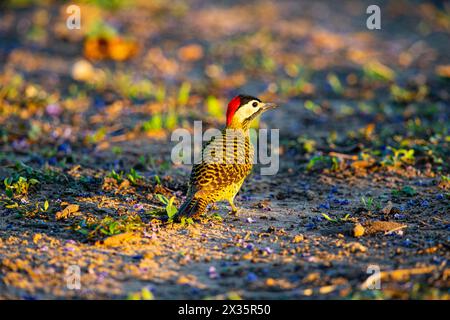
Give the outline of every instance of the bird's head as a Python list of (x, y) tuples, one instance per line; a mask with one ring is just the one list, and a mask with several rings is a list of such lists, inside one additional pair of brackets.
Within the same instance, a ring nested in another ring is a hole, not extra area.
[(253, 119), (254, 119), (259, 115), (266, 111), (277, 107), (276, 103), (264, 103), (258, 98), (246, 95), (238, 95), (231, 100), (228, 105), (226, 116), (227, 116), (227, 128), (247, 128)]

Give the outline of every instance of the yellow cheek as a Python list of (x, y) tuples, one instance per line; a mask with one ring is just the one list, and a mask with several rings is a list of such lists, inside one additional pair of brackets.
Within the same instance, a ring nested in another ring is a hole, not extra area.
[(251, 115), (259, 110), (259, 107), (256, 108), (251, 106), (243, 106), (245, 107), (241, 107), (236, 113), (234, 117), (235, 118), (241, 122), (251, 116)]

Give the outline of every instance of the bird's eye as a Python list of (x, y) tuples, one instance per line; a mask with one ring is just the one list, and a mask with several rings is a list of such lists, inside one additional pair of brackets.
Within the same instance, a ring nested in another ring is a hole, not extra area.
[(258, 103), (257, 102), (253, 102), (252, 106), (255, 107), (259, 106), (258, 105)]

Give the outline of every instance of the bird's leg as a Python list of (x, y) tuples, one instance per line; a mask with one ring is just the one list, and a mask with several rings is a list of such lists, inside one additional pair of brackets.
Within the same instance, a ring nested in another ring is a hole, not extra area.
[(234, 204), (234, 198), (232, 198), (228, 200), (231, 207), (232, 208), (231, 213), (231, 214), (236, 215), (237, 215), (238, 211), (238, 209)]

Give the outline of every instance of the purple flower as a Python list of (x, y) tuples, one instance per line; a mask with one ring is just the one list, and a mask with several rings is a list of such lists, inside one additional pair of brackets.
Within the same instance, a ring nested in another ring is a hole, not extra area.
[(59, 104), (48, 104), (46, 108), (46, 113), (51, 116), (56, 117), (57, 117), (62, 113), (62, 109)]
[(256, 274), (251, 272), (247, 274), (247, 281), (250, 282), (254, 282), (258, 280), (258, 278)]
[(324, 203), (319, 205), (319, 209), (328, 209), (326, 210), (330, 209), (330, 206), (329, 202)]
[(57, 164), (57, 160), (56, 157), (52, 157), (48, 159), (48, 164), (53, 166)]
[(62, 143), (62, 144), (58, 146), (57, 151), (67, 155), (68, 153), (69, 155), (72, 151), (71, 147), (69, 143)]
[(436, 197), (437, 200), (443, 200), (444, 199), (444, 195), (442, 194), (437, 194)]
[(24, 150), (28, 148), (29, 146), (29, 144), (27, 140), (25, 139), (22, 139), (18, 140), (14, 140), (12, 143), (12, 145), (13, 149), (18, 150)]
[(335, 199), (334, 202), (340, 205), (347, 205), (349, 204), (349, 200), (347, 199)]
[(264, 247), (264, 251), (268, 253), (268, 254), (272, 254), (273, 252), (273, 251), (270, 247), (266, 247), (265, 249)]
[(316, 228), (316, 225), (314, 223), (310, 222), (305, 225), (305, 226), (307, 230), (311, 230)]
[(394, 218), (399, 220), (404, 219), (405, 219), (406, 216), (403, 214), (396, 214), (398, 213), (394, 214)]
[(402, 243), (403, 246), (407, 247), (411, 247), (412, 245), (412, 241), (409, 239), (405, 239)]
[(429, 202), (427, 200), (423, 200), (421, 203), (421, 206), (424, 207), (428, 207), (429, 206)]
[(247, 244), (246, 249), (251, 250), (255, 249), (254, 248), (254, 245), (252, 243), (248, 243), (250, 244)]
[(211, 279), (215, 279), (219, 277), (215, 267), (214, 266), (210, 266), (208, 272), (208, 274)]

